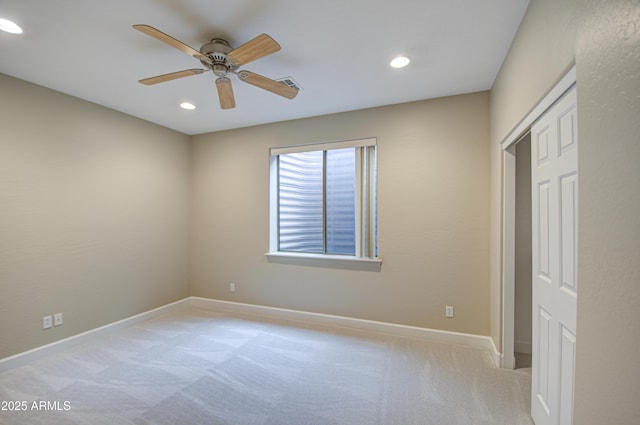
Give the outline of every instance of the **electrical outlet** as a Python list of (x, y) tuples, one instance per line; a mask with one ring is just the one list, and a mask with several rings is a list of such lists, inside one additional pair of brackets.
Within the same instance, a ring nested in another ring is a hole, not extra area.
[(454, 316), (454, 310), (453, 306), (446, 306), (445, 311), (445, 316), (448, 318), (453, 318)]
[(231, 283), (230, 282), (229, 287), (230, 292), (235, 292), (235, 283)]
[(52, 316), (48, 315), (50, 316), (44, 316), (42, 319), (42, 329), (48, 329), (52, 327)]
[(58, 313), (53, 316), (53, 325), (56, 326), (61, 326), (63, 323), (63, 315), (62, 313)]

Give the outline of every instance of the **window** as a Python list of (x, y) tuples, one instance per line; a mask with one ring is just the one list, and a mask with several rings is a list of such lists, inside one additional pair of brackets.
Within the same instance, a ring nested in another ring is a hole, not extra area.
[(360, 140), (271, 149), (271, 252), (333, 256), (346, 256), (356, 258), (377, 258), (377, 232), (376, 155), (375, 139)]

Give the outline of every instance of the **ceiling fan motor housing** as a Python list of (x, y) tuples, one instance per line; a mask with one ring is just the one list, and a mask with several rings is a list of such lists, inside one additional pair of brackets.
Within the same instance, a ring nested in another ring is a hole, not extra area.
[(202, 64), (212, 69), (212, 70), (216, 76), (223, 77), (230, 71), (234, 70), (236, 68), (227, 62), (226, 54), (234, 50), (233, 49), (226, 40), (218, 38), (214, 38), (210, 40), (210, 42), (205, 44), (200, 48), (200, 52), (213, 60), (213, 65), (201, 60)]

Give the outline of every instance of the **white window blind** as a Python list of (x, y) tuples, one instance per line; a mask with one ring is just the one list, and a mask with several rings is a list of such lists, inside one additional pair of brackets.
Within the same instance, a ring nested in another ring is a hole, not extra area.
[(337, 142), (271, 149), (271, 251), (328, 255), (339, 255), (368, 258), (377, 258), (377, 237), (376, 150), (375, 139), (362, 139), (353, 141)]

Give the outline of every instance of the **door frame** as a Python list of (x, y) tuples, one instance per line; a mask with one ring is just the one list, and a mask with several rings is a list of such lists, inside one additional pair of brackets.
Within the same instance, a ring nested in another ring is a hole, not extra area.
[(502, 184), (502, 271), (502, 284), (501, 361), (501, 367), (507, 369), (515, 369), (514, 347), (515, 341), (514, 331), (515, 317), (515, 228), (516, 174), (515, 147), (517, 142), (530, 131), (531, 125), (559, 99), (562, 95), (576, 83), (576, 68), (574, 64), (569, 70), (505, 139), (501, 142), (503, 175)]

